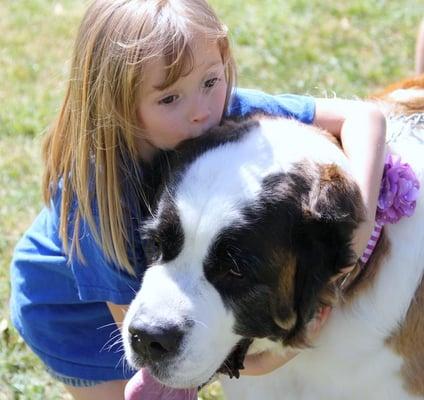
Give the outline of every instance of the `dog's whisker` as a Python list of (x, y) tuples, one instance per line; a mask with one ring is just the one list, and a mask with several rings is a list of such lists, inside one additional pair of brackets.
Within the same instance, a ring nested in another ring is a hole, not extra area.
[(121, 336), (122, 333), (121, 328), (118, 328), (114, 330), (109, 334), (110, 339), (111, 338), (115, 338), (119, 336)]
[[(115, 336), (115, 337), (109, 339), (102, 347), (100, 351), (111, 351), (114, 347), (118, 345), (123, 344), (123, 339), (124, 338)], [(112, 340), (113, 341), (112, 344), (109, 345), (109, 344)]]
[(118, 367), (120, 363), (122, 366), (122, 370), (124, 375), (126, 375), (126, 373), (130, 372), (131, 369), (128, 363), (124, 353), (120, 358), (120, 359), (117, 365), (115, 366)]
[(102, 349), (107, 346), (108, 346), (108, 344), (115, 341), (119, 341), (122, 342), (123, 340), (121, 336), (119, 335), (121, 334), (115, 334), (115, 335), (109, 338), (105, 343), (102, 348)]
[(125, 350), (123, 344), (122, 346), (115, 350), (114, 351), (115, 355), (117, 353), (125, 352), (123, 351)]
[(203, 326), (205, 328), (210, 329), (210, 328), (207, 324), (202, 321), (196, 320), (197, 319), (192, 319), (192, 321), (199, 325)]
[(131, 372), (135, 372), (133, 370), (128, 363), (125, 357), (125, 353), (123, 353), (121, 357), (119, 359), (115, 366), (115, 368), (120, 368), (118, 367), (122, 366), (122, 371), (124, 376), (125, 376)]
[(114, 335), (116, 336), (112, 337), (107, 341), (103, 345), (100, 351), (109, 351), (114, 347), (119, 344), (123, 343), (123, 338), (118, 335)]
[(107, 351), (112, 351), (113, 347), (120, 345), (121, 345), (121, 346), (117, 348), (114, 352), (115, 353), (119, 353), (124, 350), (124, 345), (123, 347), (122, 343), (115, 343), (113, 344), (107, 348)]
[[(109, 351), (118, 344), (120, 344), (124, 342), (124, 338), (122, 337), (120, 332), (118, 332), (110, 338), (109, 339), (103, 346), (101, 349), (102, 352), (107, 346), (108, 351)], [(110, 342), (114, 342), (109, 346), (108, 346)]]
[[(123, 338), (121, 337), (114, 336), (116, 337), (112, 339), (113, 340), (115, 340), (110, 344), (109, 349), (111, 349), (116, 346), (119, 345), (123, 344), (124, 342)], [(110, 340), (108, 342), (112, 341)]]
[[(123, 322), (114, 322), (107, 324), (97, 327), (97, 330), (104, 329), (111, 326), (118, 326), (118, 327), (123, 325)], [(117, 330), (112, 331), (114, 332)]]
[(121, 331), (118, 327), (118, 329), (116, 329), (109, 334), (109, 339), (107, 343), (111, 340), (115, 339), (119, 337), (123, 337), (121, 335)]

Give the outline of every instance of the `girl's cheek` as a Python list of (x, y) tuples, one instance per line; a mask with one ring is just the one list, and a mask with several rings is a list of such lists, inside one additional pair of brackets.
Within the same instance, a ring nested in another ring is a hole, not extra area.
[(215, 105), (216, 103), (216, 113), (219, 120), (222, 118), (224, 111), (225, 102), (226, 98), (226, 93), (227, 87), (225, 83), (224, 82), (218, 89), (213, 99), (214, 103)]

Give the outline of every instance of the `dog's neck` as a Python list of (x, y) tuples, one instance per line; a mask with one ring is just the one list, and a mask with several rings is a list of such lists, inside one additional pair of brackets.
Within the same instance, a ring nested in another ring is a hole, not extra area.
[(382, 232), (383, 226), (383, 225), (378, 222), (376, 222), (374, 226), (374, 228), (369, 240), (368, 241), (367, 246), (359, 260), (361, 264), (365, 267), (375, 248)]
[(390, 247), (389, 241), (384, 231), (384, 227), (380, 226), (380, 232), (376, 235), (372, 235), (372, 242), (373, 251), (360, 259), (358, 261), (353, 270), (337, 281), (337, 290), (344, 302), (348, 301), (355, 297), (359, 292), (364, 290), (372, 284), (385, 256), (389, 253)]
[(355, 267), (344, 275), (340, 283), (340, 290), (345, 291), (354, 281), (354, 279), (362, 274), (364, 269), (368, 267), (368, 263), (376, 248), (379, 242), (383, 229), (383, 225), (377, 222), (376, 222), (372, 233), (368, 241), (367, 246), (362, 255), (359, 259)]

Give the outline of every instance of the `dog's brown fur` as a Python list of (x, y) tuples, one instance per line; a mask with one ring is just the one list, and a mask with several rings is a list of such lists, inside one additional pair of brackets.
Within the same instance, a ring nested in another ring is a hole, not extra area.
[[(424, 396), (424, 375), (423, 377), (424, 366), (424, 280), (422, 280), (420, 285), (416, 292), (414, 301), (412, 302), (405, 319), (403, 323), (395, 333), (391, 337), (387, 339), (386, 344), (392, 348), (403, 358), (404, 362), (402, 368), (402, 374), (406, 388), (411, 394), (419, 396)], [(407, 267), (407, 265), (399, 267)]]
[(418, 76), (406, 79), (388, 86), (385, 89), (375, 93), (374, 95), (370, 96), (371, 100), (379, 102), (385, 111), (401, 115), (409, 115), (415, 113), (424, 111), (424, 74)]

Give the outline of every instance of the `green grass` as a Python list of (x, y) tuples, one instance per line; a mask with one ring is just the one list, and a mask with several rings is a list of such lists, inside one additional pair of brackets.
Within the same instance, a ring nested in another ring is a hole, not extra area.
[[(210, 0), (230, 29), (238, 67), (240, 86), (260, 88), (273, 93), (284, 92), (307, 93), (318, 96), (356, 97), (366, 95), (413, 72), (415, 34), (424, 10), (423, 0), (357, 0), (353, 2), (341, 2), (337, 0)], [(39, 152), (42, 133), (59, 109), (66, 81), (73, 39), (86, 2), (79, 0), (0, 0), (0, 156), (0, 399), (65, 399), (61, 386), (50, 379), (11, 327), (8, 318), (8, 299), (9, 295), (8, 268), (14, 244), (37, 214), (41, 206), (40, 182), (41, 166)], [(216, 384), (202, 395), (204, 400), (216, 400), (222, 398)]]

